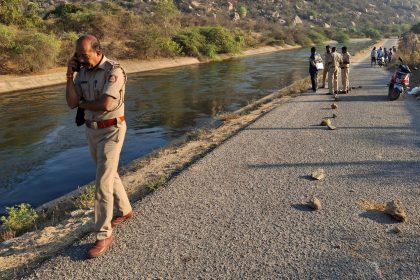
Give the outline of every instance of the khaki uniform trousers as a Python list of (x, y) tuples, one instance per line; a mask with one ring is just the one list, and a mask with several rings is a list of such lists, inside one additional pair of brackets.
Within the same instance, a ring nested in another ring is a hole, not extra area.
[(347, 92), (349, 89), (349, 68), (347, 67), (345, 67), (341, 69), (342, 86), (344, 92)]
[(328, 68), (326, 66), (323, 71), (322, 80), (322, 87), (325, 88), (326, 84), (326, 80), (328, 72)]
[(125, 122), (119, 122), (116, 126), (106, 127), (108, 128), (93, 129), (86, 127), (86, 133), (89, 146), (92, 157), (96, 165), (96, 182), (95, 205), (95, 229), (97, 233), (97, 239), (100, 240), (110, 237), (112, 233), (111, 221), (113, 217), (114, 203), (119, 216), (125, 215), (132, 211), (130, 203), (121, 180), (117, 172), (120, 154), (123, 144), (127, 127)]
[(331, 67), (328, 72), (328, 81), (329, 93), (332, 94), (338, 92), (338, 67)]

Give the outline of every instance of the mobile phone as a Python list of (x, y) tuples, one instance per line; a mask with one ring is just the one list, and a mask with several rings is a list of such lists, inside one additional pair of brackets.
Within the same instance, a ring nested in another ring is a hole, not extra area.
[(73, 58), (73, 59), (76, 63), (76, 67), (72, 67), (73, 71), (75, 72), (79, 72), (81, 67), (81, 64), (77, 58), (76, 53), (74, 53)]

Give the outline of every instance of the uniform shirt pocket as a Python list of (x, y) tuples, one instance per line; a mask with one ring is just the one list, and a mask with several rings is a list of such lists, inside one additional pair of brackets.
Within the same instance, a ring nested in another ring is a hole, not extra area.
[(91, 100), (89, 92), (89, 85), (88, 81), (81, 81), (80, 84), (82, 92), (82, 96), (87, 100)]

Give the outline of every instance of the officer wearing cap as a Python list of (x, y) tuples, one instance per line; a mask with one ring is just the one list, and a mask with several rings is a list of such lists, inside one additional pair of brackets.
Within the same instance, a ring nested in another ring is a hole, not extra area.
[(342, 92), (346, 94), (349, 93), (350, 88), (349, 83), (349, 71), (351, 60), (351, 56), (349, 52), (348, 53), (347, 48), (348, 47), (344, 46), (342, 48), (342, 59), (340, 67), (341, 68), (342, 86)]
[[(133, 216), (132, 208), (121, 180), (117, 172), (119, 159), (126, 131), (126, 125), (124, 115), (124, 104), (125, 86), (127, 78), (123, 68), (115, 62), (107, 59), (102, 52), (98, 39), (91, 35), (86, 35), (79, 38), (76, 43), (76, 54), (68, 61), (66, 92), (66, 102), (71, 109), (79, 107), (85, 110), (86, 135), (91, 155), (96, 165), (95, 221), (96, 243), (88, 250), (88, 257), (98, 257), (106, 251), (113, 241), (112, 227)], [(118, 212), (116, 217), (112, 220), (114, 204)]]

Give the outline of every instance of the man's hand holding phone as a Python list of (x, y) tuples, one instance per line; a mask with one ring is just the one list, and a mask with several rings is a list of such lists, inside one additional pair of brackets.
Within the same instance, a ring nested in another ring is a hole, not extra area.
[(75, 71), (76, 72), (80, 71), (80, 63), (76, 56), (76, 52), (68, 62), (67, 66), (68, 66), (67, 70), (67, 74), (66, 75), (68, 80), (73, 79), (73, 75)]

